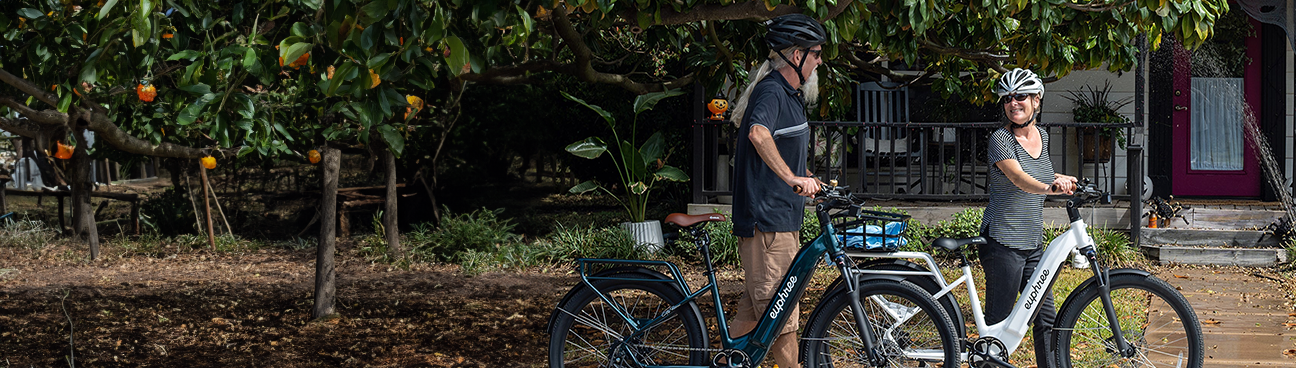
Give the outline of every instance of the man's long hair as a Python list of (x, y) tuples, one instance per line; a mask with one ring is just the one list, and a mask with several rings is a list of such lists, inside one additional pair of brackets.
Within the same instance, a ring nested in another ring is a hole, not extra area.
[[(750, 96), (756, 85), (771, 73), (789, 65), (775, 52), (771, 51), (768, 58), (749, 72), (749, 82), (733, 106), (731, 120), (735, 126), (740, 126), (742, 122), (747, 109)], [(799, 89), (804, 93), (806, 106), (809, 107), (817, 104), (818, 94), (818, 79), (816, 70)], [(802, 50), (799, 46), (784, 50), (785, 54), (790, 54), (795, 51)]]

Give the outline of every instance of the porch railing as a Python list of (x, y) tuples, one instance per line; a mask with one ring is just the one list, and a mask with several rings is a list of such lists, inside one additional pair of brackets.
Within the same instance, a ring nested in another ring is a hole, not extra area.
[[(1000, 122), (948, 123), (921, 122), (893, 123), (868, 123), (833, 121), (812, 121), (811, 171), (823, 180), (835, 179), (861, 193), (879, 199), (947, 201), (952, 200), (986, 200), (989, 165), (986, 161), (986, 143), (991, 132), (1004, 124)], [(1118, 158), (1117, 152), (1124, 149), (1114, 134), (1095, 134), (1105, 129), (1109, 132), (1121, 131), (1127, 134), (1133, 124), (1121, 125), (1065, 122), (1041, 124), (1050, 135), (1050, 153), (1055, 171), (1090, 179), (1119, 198), (1128, 199), (1128, 190), (1116, 184), (1118, 160), (1127, 168), (1126, 177), (1141, 181), (1143, 176), (1141, 166), (1134, 163), (1142, 157), (1134, 151)], [(698, 121), (694, 126), (694, 203), (723, 203), (725, 196), (731, 195), (732, 172), (730, 152), (734, 143), (735, 130), (729, 122)]]

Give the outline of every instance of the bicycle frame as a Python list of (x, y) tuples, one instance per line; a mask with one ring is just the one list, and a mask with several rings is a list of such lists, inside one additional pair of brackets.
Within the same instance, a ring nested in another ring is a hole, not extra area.
[[(1101, 296), (1110, 326), (1117, 337), (1116, 341), (1118, 349), (1125, 350), (1128, 346), (1115, 323), (1116, 319), (1110, 297), (1107, 291), (1107, 270), (1097, 262), (1094, 241), (1087, 232), (1087, 225), (1079, 215), (1078, 204), (1068, 203), (1068, 214), (1071, 221), (1070, 229), (1053, 239), (1045, 250), (1041, 260), (1030, 278), (1030, 282), (1016, 302), (1007, 318), (993, 325), (987, 325), (969, 262), (963, 262), (960, 267), (963, 275), (951, 283), (946, 281), (934, 259), (929, 253), (908, 251), (883, 253), (873, 252), (847, 252), (853, 258), (882, 258), (923, 259), (929, 272), (858, 269), (851, 270), (858, 274), (876, 274), (910, 276), (932, 276), (941, 288), (940, 292), (934, 293), (933, 298), (940, 299), (961, 285), (967, 286), (973, 317), (979, 337), (994, 337), (1005, 344), (1006, 355), (1010, 355), (1019, 347), (1028, 329), (1030, 321), (1039, 307), (1040, 293), (1050, 291), (1060, 269), (1073, 250), (1078, 250), (1091, 261), (1095, 275), (1104, 291)], [(962, 360), (967, 361), (969, 352), (963, 351), (960, 356)]]
[[(583, 284), (596, 292), (603, 301), (614, 308), (619, 317), (626, 321), (635, 331), (625, 339), (632, 339), (669, 318), (675, 309), (694, 302), (709, 292), (712, 296), (720, 331), (722, 348), (742, 351), (751, 362), (761, 362), (769, 352), (769, 347), (787, 321), (793, 305), (801, 299), (813, 273), (825, 255), (840, 255), (838, 264), (845, 273), (845, 252), (836, 237), (830, 235), (836, 233), (830, 222), (821, 222), (823, 233), (801, 247), (780, 283), (775, 297), (766, 308), (755, 328), (746, 335), (736, 337), (730, 336), (727, 328), (728, 324), (719, 293), (718, 285), (708, 249), (703, 251), (707, 268), (708, 284), (693, 292), (674, 263), (663, 261), (601, 259), (577, 259), (577, 265)], [(666, 310), (662, 315), (646, 321), (634, 319), (606, 295), (593, 286), (593, 281), (603, 279), (627, 280), (627, 278), (590, 276), (586, 271), (589, 264), (613, 264), (666, 266), (670, 271), (672, 279), (647, 280), (636, 278), (628, 280), (672, 283), (685, 294), (684, 299)], [(645, 365), (634, 357), (638, 365), (653, 368), (667, 368), (668, 366)]]

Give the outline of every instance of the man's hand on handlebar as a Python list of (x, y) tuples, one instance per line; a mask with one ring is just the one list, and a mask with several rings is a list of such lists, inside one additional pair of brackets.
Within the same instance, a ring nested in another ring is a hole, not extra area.
[(816, 178), (810, 177), (795, 177), (791, 182), (794, 191), (799, 195), (807, 197), (814, 197), (820, 190), (823, 183)]

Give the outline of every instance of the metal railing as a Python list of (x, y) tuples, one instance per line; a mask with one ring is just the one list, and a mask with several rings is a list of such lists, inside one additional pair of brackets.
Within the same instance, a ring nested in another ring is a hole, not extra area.
[[(835, 179), (861, 193), (880, 199), (948, 201), (953, 200), (986, 200), (989, 166), (986, 160), (986, 143), (990, 133), (1002, 126), (1001, 122), (944, 123), (924, 122), (862, 124), (858, 122), (811, 121), (813, 134), (810, 147), (811, 169), (821, 179)], [(1110, 192), (1127, 200), (1129, 191), (1116, 187), (1117, 152), (1124, 149), (1115, 132), (1127, 133), (1133, 124), (1067, 123), (1041, 123), (1050, 136), (1050, 151), (1055, 171), (1092, 180)], [(735, 130), (729, 122), (700, 121), (694, 125), (694, 203), (714, 203), (722, 196), (731, 195), (732, 168), (727, 153), (732, 151)], [(1131, 162), (1142, 157), (1134, 153), (1123, 156), (1126, 168), (1134, 169), (1125, 176), (1142, 181), (1142, 169)], [(1094, 134), (1102, 130), (1108, 133)]]

